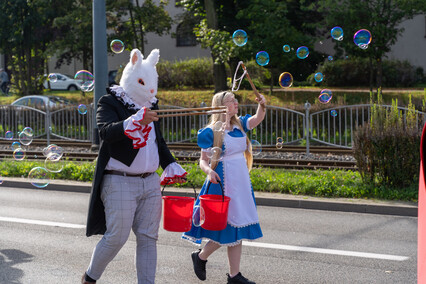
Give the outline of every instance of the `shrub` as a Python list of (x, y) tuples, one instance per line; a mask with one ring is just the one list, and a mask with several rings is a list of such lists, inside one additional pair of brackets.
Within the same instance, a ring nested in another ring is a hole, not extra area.
[(419, 166), (420, 160), (419, 153), (423, 116), (418, 117), (415, 109), (411, 101), (411, 95), (408, 110), (404, 116), (398, 108), (397, 100), (394, 100), (390, 109), (382, 106), (382, 99), (379, 91), (377, 104), (372, 101), (370, 122), (360, 127), (355, 131), (353, 144), (354, 146), (354, 156), (357, 162), (357, 166), (364, 181), (394, 187), (409, 186), (418, 183)]
[[(370, 64), (368, 58), (352, 58), (350, 59), (327, 61), (315, 71), (324, 73), (324, 80), (322, 84), (329, 86), (340, 86), (344, 87), (351, 86), (369, 86), (370, 76)], [(422, 72), (414, 67), (408, 61), (388, 60), (383, 60), (382, 63), (383, 74), (382, 81), (382, 85), (386, 87), (409, 87), (421, 81), (423, 77)], [(376, 83), (377, 65), (375, 61), (372, 66), (373, 78), (373, 83)], [(308, 77), (308, 82), (314, 85), (321, 84), (314, 81), (313, 74)]]
[[(178, 89), (182, 89), (183, 87), (200, 88), (206, 88), (214, 85), (213, 68), (213, 62), (211, 58), (202, 57), (202, 58), (191, 59), (176, 61), (174, 62), (162, 60), (156, 65), (159, 76), (159, 88)], [(270, 71), (260, 66), (254, 61), (248, 61), (245, 65), (256, 87), (261, 88), (262, 84), (268, 84), (271, 77)], [(226, 64), (226, 69), (228, 80), (228, 85), (231, 89), (235, 70), (233, 70)], [(240, 89), (252, 89), (247, 79), (243, 79)]]
[(194, 59), (182, 60), (173, 62), (167, 61), (161, 61), (156, 65), (159, 78), (159, 88), (181, 88), (184, 86), (196, 88), (204, 88), (213, 85), (213, 61), (209, 58), (198, 58)]

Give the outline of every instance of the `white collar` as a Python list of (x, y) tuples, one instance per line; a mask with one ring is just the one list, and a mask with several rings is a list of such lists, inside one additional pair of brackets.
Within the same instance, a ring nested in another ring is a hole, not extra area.
[(141, 106), (132, 100), (121, 86), (117, 85), (110, 87), (110, 89), (115, 92), (115, 96), (121, 100), (119, 101), (122, 101), (124, 105), (129, 107), (129, 108), (138, 110), (142, 108), (143, 107), (151, 108), (153, 103), (154, 104), (158, 101), (157, 98), (153, 97), (150, 101), (148, 101)]

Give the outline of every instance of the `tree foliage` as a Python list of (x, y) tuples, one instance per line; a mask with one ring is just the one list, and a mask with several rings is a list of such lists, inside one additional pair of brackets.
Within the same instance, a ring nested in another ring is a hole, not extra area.
[(173, 20), (165, 9), (169, 1), (161, 0), (158, 5), (152, 0), (148, 0), (142, 1), (138, 0), (134, 1), (130, 0), (119, 0), (113, 1), (109, 0), (107, 3), (107, 16), (108, 28), (112, 29), (115, 32), (109, 35), (109, 39), (112, 40), (115, 36), (126, 42), (129, 49), (138, 48), (144, 53), (144, 46), (147, 42), (146, 38), (146, 34), (150, 32), (160, 35), (169, 34)]
[(40, 92), (46, 61), (47, 48), (52, 39), (52, 22), (54, 17), (60, 14), (63, 10), (56, 7), (61, 7), (62, 1), (50, 0), (35, 0), (31, 1), (19, 0), (14, 1), (0, 1), (0, 52), (5, 54), (8, 70), (12, 75), (12, 82), (21, 94), (26, 95)]
[[(330, 30), (335, 26), (340, 26), (344, 31), (344, 37), (343, 41), (335, 41), (336, 56), (342, 58), (344, 54), (353, 57), (365, 57), (370, 58), (370, 71), (374, 68), (373, 64), (377, 64), (377, 87), (380, 87), (382, 82), (382, 68), (381, 63), (384, 56), (391, 50), (391, 46), (396, 42), (397, 38), (403, 31), (400, 25), (404, 20), (410, 19), (417, 14), (426, 11), (426, 2), (423, 0), (325, 0), (313, 2), (309, 6), (309, 10), (314, 11), (318, 11), (324, 15), (323, 20), (316, 22), (319, 31), (327, 35), (330, 39)], [(353, 34), (360, 29), (366, 29), (370, 31), (372, 35), (372, 40), (369, 47), (365, 50), (360, 48), (353, 43)], [(373, 82), (374, 74), (371, 75), (370, 84)]]

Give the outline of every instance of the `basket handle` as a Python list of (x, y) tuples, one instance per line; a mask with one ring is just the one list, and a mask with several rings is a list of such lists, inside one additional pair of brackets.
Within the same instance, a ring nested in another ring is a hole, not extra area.
[[(195, 189), (195, 185), (190, 181), (187, 181), (192, 187), (194, 191), (194, 196), (196, 200), (197, 198), (197, 194)], [(172, 183), (168, 183), (164, 185), (164, 187), (163, 187), (161, 192), (162, 196), (164, 196), (163, 191), (164, 193), (164, 190), (167, 185), (171, 184)]]
[[(224, 202), (224, 189), (221, 181), (219, 179), (219, 184), (221, 188), (222, 194), (222, 202)], [(211, 183), (209, 180), (206, 191), (205, 195), (206, 194), (208, 194), (208, 191)]]

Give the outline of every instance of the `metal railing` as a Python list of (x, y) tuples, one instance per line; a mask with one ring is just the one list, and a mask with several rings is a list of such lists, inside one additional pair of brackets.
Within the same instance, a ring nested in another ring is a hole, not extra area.
[[(367, 104), (342, 106), (318, 111), (310, 113), (311, 104), (305, 103), (305, 113), (281, 107), (267, 106), (265, 119), (254, 129), (249, 132), (249, 137), (257, 141), (264, 146), (276, 146), (278, 136), (283, 138), (283, 144), (289, 144), (306, 143), (306, 152), (309, 153), (309, 145), (311, 140), (322, 144), (345, 148), (352, 148), (354, 132), (358, 126), (370, 121), (371, 113), (371, 105)], [(87, 114), (80, 114), (76, 105), (60, 109), (52, 109), (42, 110), (24, 106), (1, 105), (0, 110), (0, 139), (5, 139), (5, 131), (13, 131), (15, 139), (25, 127), (32, 127), (35, 138), (45, 138), (49, 144), (51, 139), (56, 138), (77, 141), (93, 142), (94, 110), (92, 105), (87, 106)], [(198, 130), (208, 124), (208, 115), (194, 116), (166, 117), (161, 119), (162, 131), (165, 141), (169, 143), (196, 142)], [(242, 115), (255, 113), (258, 105), (240, 105), (239, 110)], [(415, 111), (415, 116), (421, 128), (426, 121), (426, 112)], [(397, 107), (405, 121), (409, 109), (402, 107)], [(160, 108), (167, 109), (180, 108), (182, 107), (164, 105)], [(379, 107), (392, 108), (388, 104)], [(336, 117), (331, 114), (332, 110), (336, 111)]]

